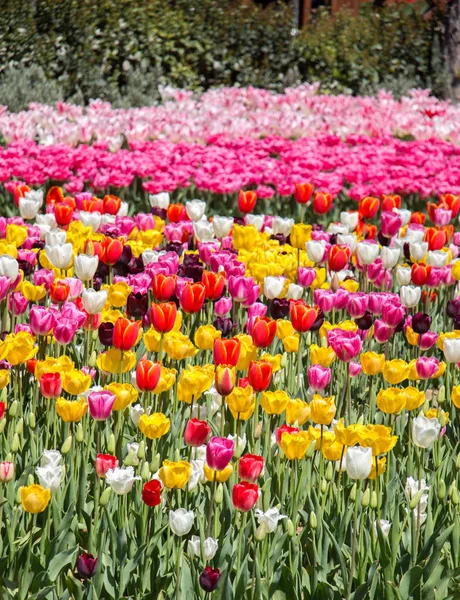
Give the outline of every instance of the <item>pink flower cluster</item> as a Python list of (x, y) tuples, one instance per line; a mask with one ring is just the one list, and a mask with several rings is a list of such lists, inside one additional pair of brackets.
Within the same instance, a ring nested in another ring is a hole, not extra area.
[(269, 198), (276, 193), (282, 196), (292, 196), (295, 183), (309, 181), (318, 189), (329, 192), (335, 197), (342, 192), (357, 200), (365, 196), (397, 193), (402, 195), (419, 194), (422, 198), (443, 193), (460, 193), (460, 148), (446, 141), (438, 140), (405, 142), (391, 137), (372, 138), (363, 136), (349, 136), (345, 141), (336, 136), (329, 135), (315, 138), (302, 138), (294, 141), (273, 136), (262, 139), (245, 138), (231, 139), (221, 136), (208, 145), (185, 142), (174, 143), (166, 141), (132, 142), (130, 149), (123, 149), (113, 152), (102, 142), (91, 146), (83, 145), (73, 148), (67, 145), (42, 146), (28, 139), (13, 143), (6, 148), (0, 148), (0, 179), (11, 192), (18, 181), (40, 186), (50, 179), (63, 182), (69, 194), (91, 188), (97, 191), (133, 186), (137, 192), (139, 179), (147, 193), (170, 192), (193, 185), (200, 190), (220, 194), (234, 193), (245, 187), (256, 187), (258, 198)]
[(0, 108), (0, 133), (8, 143), (23, 139), (37, 140), (44, 145), (90, 143), (94, 140), (106, 142), (113, 151), (119, 149), (126, 138), (130, 142), (160, 139), (176, 142), (180, 141), (210, 143), (215, 136), (224, 135), (228, 138), (277, 136), (291, 138), (337, 135), (343, 138), (353, 135), (364, 135), (374, 137), (397, 136), (411, 136), (418, 140), (438, 138), (460, 143), (460, 107), (430, 96), (429, 90), (414, 90), (398, 101), (389, 92), (381, 92), (375, 97), (330, 96), (318, 94), (318, 85), (303, 85), (278, 94), (264, 89), (246, 88), (224, 88), (211, 90), (197, 97), (190, 91), (162, 88), (162, 104), (143, 108), (114, 109), (110, 104), (97, 100), (85, 108), (60, 102), (54, 107), (31, 103), (29, 110), (18, 114)]

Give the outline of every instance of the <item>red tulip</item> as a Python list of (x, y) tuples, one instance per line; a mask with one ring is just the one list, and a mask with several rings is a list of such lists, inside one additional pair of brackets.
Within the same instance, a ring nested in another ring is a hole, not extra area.
[(394, 207), (395, 208), (400, 208), (401, 204), (401, 196), (393, 194), (389, 194), (391, 195), (382, 195), (382, 212), (387, 211), (392, 211)]
[(72, 220), (73, 212), (74, 211), (73, 207), (62, 203), (58, 204), (55, 204), (54, 211), (56, 221), (59, 226), (65, 226), (69, 224)]
[(161, 333), (166, 333), (172, 330), (176, 320), (177, 308), (174, 302), (167, 302), (166, 303), (158, 304), (152, 303), (150, 310), (150, 321), (155, 330)]
[(250, 454), (246, 454), (240, 458), (238, 469), (239, 478), (243, 481), (251, 483), (255, 483), (262, 472), (264, 467), (264, 460), (262, 456)]
[(159, 505), (161, 502), (161, 493), (162, 485), (160, 481), (154, 479), (144, 484), (142, 492), (142, 500), (147, 506), (152, 507)]
[(186, 210), (184, 206), (180, 204), (169, 204), (167, 211), (167, 217), (170, 222), (175, 223), (179, 222), (183, 220), (187, 220)]
[(247, 378), (249, 385), (251, 385), (255, 392), (258, 392), (267, 390), (270, 384), (272, 376), (272, 367), (270, 363), (266, 361), (251, 361), (249, 365)]
[(60, 373), (53, 373), (49, 372), (43, 374), (40, 380), (40, 391), (43, 397), (49, 399), (53, 398), (54, 399), (58, 398), (61, 394), (62, 390), (62, 381)]
[(70, 293), (70, 286), (64, 281), (59, 280), (56, 282), (51, 283), (50, 290), (50, 296), (53, 301), (57, 303), (62, 303), (66, 301)]
[(236, 338), (231, 338), (229, 339), (216, 339), (214, 342), (214, 362), (217, 367), (222, 364), (232, 366), (237, 366), (241, 349), (241, 341)]
[(13, 196), (16, 207), (20, 206), (19, 205), (19, 199), (23, 197), (27, 192), (31, 191), (31, 188), (27, 185), (22, 184), (24, 185), (19, 185), (14, 188)]
[(116, 215), (120, 209), (121, 203), (121, 199), (114, 195), (106, 195), (103, 200), (103, 211), (105, 214)]
[(297, 203), (300, 204), (307, 204), (310, 199), (313, 193), (314, 188), (313, 184), (307, 183), (302, 183), (300, 184), (295, 184), (294, 196)]
[(2, 419), (5, 413), (5, 403), (2, 401), (0, 401), (0, 420)]
[(220, 297), (224, 289), (225, 285), (225, 276), (223, 272), (216, 273), (204, 270), (202, 276), (202, 282), (205, 287), (205, 295), (206, 299), (215, 301)]
[[(98, 255), (101, 261), (108, 265), (113, 265), (117, 263), (120, 258), (123, 251), (124, 244), (124, 240), (121, 238), (117, 238), (105, 237), (103, 241), (99, 245), (100, 250), (100, 254), (96, 252)], [(95, 245), (95, 251), (96, 249), (96, 243)]]
[(349, 260), (351, 255), (351, 251), (349, 247), (345, 245), (334, 245), (330, 247), (328, 258), (328, 266), (329, 270), (338, 272), (345, 268)]
[(258, 486), (254, 484), (246, 482), (234, 484), (232, 492), (232, 499), (235, 509), (242, 512), (248, 512), (254, 507), (258, 499)]
[(48, 192), (46, 199), (46, 204), (49, 205), (63, 202), (64, 198), (64, 194), (62, 188), (58, 186), (52, 186)]
[(368, 196), (364, 198), (359, 202), (359, 212), (362, 218), (369, 218), (369, 219), (373, 218), (379, 209), (380, 201), (377, 197)]
[(162, 302), (170, 300), (173, 295), (175, 291), (176, 283), (176, 275), (155, 274), (152, 280), (152, 291), (154, 299)]
[(432, 267), (424, 264), (418, 264), (416, 263), (412, 265), (411, 275), (411, 279), (414, 285), (421, 286), (425, 285), (428, 278), (431, 272)]
[(428, 242), (429, 250), (432, 251), (440, 250), (442, 248), (447, 244), (448, 240), (447, 232), (443, 229), (432, 227), (426, 229), (425, 240)]
[(161, 373), (161, 365), (159, 362), (155, 362), (145, 359), (141, 359), (138, 363), (136, 369), (136, 385), (140, 391), (153, 391), (158, 384)]
[(131, 349), (136, 343), (138, 339), (140, 328), (140, 322), (132, 321), (123, 317), (119, 317), (115, 323), (113, 334), (113, 346), (120, 350), (126, 351)]
[(290, 302), (290, 317), (293, 327), (297, 332), (304, 333), (310, 330), (316, 320), (318, 313), (317, 309), (307, 305), (301, 300)]
[(111, 455), (107, 454), (97, 454), (95, 466), (97, 476), (101, 478), (105, 478), (108, 470), (116, 468), (118, 466), (119, 462), (116, 456)]
[(238, 197), (238, 207), (241, 213), (247, 213), (252, 212), (255, 206), (257, 198), (257, 195), (255, 191), (246, 191), (240, 190)]
[(201, 283), (193, 283), (189, 282), (185, 284), (181, 294), (180, 301), (182, 309), (187, 313), (191, 314), (199, 312), (204, 304), (205, 296), (205, 286)]
[(196, 447), (203, 445), (206, 441), (210, 433), (211, 429), (206, 421), (201, 421), (196, 418), (191, 418), (193, 419), (189, 420), (185, 428), (184, 435), (184, 441), (187, 446)]
[(328, 212), (332, 205), (332, 196), (330, 193), (320, 192), (316, 192), (314, 196), (313, 203), (312, 202), (313, 211), (317, 214), (324, 214)]
[(276, 332), (276, 321), (272, 320), (267, 317), (257, 317), (253, 326), (252, 331), (252, 338), (254, 345), (258, 348), (265, 348), (269, 346), (272, 342), (275, 336)]

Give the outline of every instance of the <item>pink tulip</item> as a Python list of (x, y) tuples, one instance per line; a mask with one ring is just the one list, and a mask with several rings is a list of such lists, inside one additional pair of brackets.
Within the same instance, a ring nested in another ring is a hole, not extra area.
[[(236, 302), (243, 303), (247, 302), (247, 300), (253, 297), (253, 292), (255, 285), (254, 279), (251, 277), (236, 277), (231, 275), (228, 279), (228, 289), (230, 294)], [(256, 299), (249, 303), (252, 304)]]
[(427, 357), (423, 356), (416, 360), (416, 369), (418, 376), (422, 379), (429, 379), (438, 371), (439, 367), (439, 360), (434, 357)]
[(232, 307), (233, 301), (232, 303), (232, 298), (228, 297), (222, 297), (221, 299), (214, 303), (214, 313), (218, 316), (224, 316), (229, 313)]
[(75, 321), (71, 320), (72, 319), (61, 318), (54, 327), (53, 333), (55, 338), (58, 343), (62, 345), (66, 345), (70, 343), (73, 339), (76, 333), (77, 329)]
[(326, 388), (330, 381), (331, 377), (331, 371), (329, 368), (325, 368), (319, 365), (313, 365), (308, 368), (307, 374), (309, 386), (315, 391), (322, 391)]
[(386, 343), (390, 337), (392, 329), (385, 324), (383, 320), (377, 318), (374, 323), (374, 336), (378, 343)]
[(11, 283), (9, 278), (5, 276), (1, 276), (0, 279), (0, 301), (3, 301), (6, 297), (9, 292), (10, 288), (10, 283)]
[(330, 290), (315, 289), (314, 294), (314, 303), (322, 310), (324, 314), (331, 312), (335, 306), (335, 300), (336, 302), (335, 294)]
[(421, 350), (425, 351), (432, 347), (436, 342), (439, 337), (439, 334), (435, 332), (430, 331), (420, 336), (419, 337), (418, 344)]
[(31, 308), (29, 317), (30, 321), (30, 326), (32, 330), (35, 335), (45, 336), (49, 334), (52, 330), (56, 322), (56, 318), (54, 314), (49, 310), (44, 307), (35, 305)]
[(436, 227), (443, 227), (447, 226), (450, 222), (452, 218), (452, 211), (441, 208), (437, 208), (433, 210), (433, 222)]
[(432, 268), (427, 278), (426, 285), (431, 288), (435, 288), (439, 287), (440, 284), (442, 279), (443, 273), (443, 269), (442, 269), (438, 267), (432, 267)]
[(235, 449), (235, 445), (233, 440), (226, 438), (215, 437), (211, 438), (206, 446), (206, 462), (210, 469), (219, 471), (223, 471), (233, 457)]
[(54, 282), (55, 276), (53, 271), (46, 269), (40, 269), (34, 273), (33, 278), (34, 285), (44, 285), (46, 290), (49, 291), (52, 282)]
[(362, 342), (360, 337), (357, 333), (349, 331), (344, 331), (336, 329), (328, 332), (328, 342), (331, 346), (339, 359), (344, 362), (349, 362), (358, 356), (362, 348)]
[(247, 312), (248, 318), (262, 317), (266, 315), (267, 311), (267, 306), (264, 304), (259, 302), (255, 302), (255, 303), (248, 307)]
[(402, 219), (401, 214), (390, 211), (384, 211), (381, 215), (381, 231), (382, 235), (388, 238), (391, 238), (397, 235), (402, 225)]
[(347, 309), (351, 317), (356, 319), (362, 317), (365, 313), (368, 308), (369, 301), (369, 297), (366, 293), (356, 293), (349, 294), (348, 298)]
[(396, 328), (401, 321), (404, 317), (405, 311), (402, 305), (391, 301), (387, 301), (382, 308), (382, 319), (387, 326), (391, 328)]
[(315, 269), (311, 268), (306, 268), (300, 267), (298, 270), (298, 284), (305, 288), (310, 287), (316, 277), (316, 273)]
[(358, 376), (362, 371), (362, 365), (358, 362), (353, 362), (353, 361), (349, 363), (349, 376), (353, 378)]
[(91, 415), (95, 420), (100, 421), (107, 420), (111, 413), (113, 405), (116, 399), (115, 395), (105, 390), (91, 392), (88, 396), (88, 401), (89, 411)]

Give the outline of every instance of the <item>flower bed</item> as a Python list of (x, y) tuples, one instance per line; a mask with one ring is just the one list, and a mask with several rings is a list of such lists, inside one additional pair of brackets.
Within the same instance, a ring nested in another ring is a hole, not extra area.
[[(225, 598), (274, 598), (278, 592), (292, 597), (385, 598), (439, 595), (455, 593), (460, 565), (458, 477), (460, 314), (458, 291), (460, 238), (454, 226), (460, 209), (460, 197), (447, 193), (419, 213), (405, 208), (399, 196), (365, 197), (336, 222), (324, 222), (333, 198), (305, 183), (293, 189), (301, 220), (253, 214), (259, 200), (253, 190), (238, 194), (239, 218), (212, 215), (200, 199), (172, 205), (167, 192), (151, 196), (152, 212), (126, 216), (128, 206), (114, 195), (66, 194), (55, 186), (46, 194), (23, 185), (14, 187), (15, 217), (0, 217), (0, 289), (2, 336), (0, 343), (0, 541), (2, 552), (1, 587), (30, 600), (48, 595), (96, 598), (202, 598), (209, 593)], [(62, 149), (71, 156), (106, 156), (98, 148)], [(37, 155), (53, 154), (57, 149), (36, 147)], [(54, 155), (48, 164), (63, 168)], [(112, 157), (131, 156), (122, 150)]]

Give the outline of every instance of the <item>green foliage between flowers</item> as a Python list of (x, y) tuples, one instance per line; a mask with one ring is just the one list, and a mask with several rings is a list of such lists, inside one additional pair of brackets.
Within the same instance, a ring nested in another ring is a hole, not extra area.
[[(199, 90), (222, 85), (258, 86), (276, 90), (303, 81), (318, 81), (329, 92), (368, 93), (383, 86), (402, 93), (409, 86), (427, 86), (442, 92), (442, 70), (433, 58), (435, 25), (424, 20), (419, 11), (411, 7), (389, 7), (377, 12), (364, 6), (358, 21), (345, 11), (332, 20), (327, 10), (319, 11), (308, 28), (300, 34), (295, 28), (290, 3), (278, 3), (267, 9), (233, 0), (101, 0), (4, 0), (0, 14), (0, 95), (0, 102), (15, 110), (24, 108), (29, 100), (27, 90), (30, 74), (25, 68), (36, 65), (42, 68), (47, 79), (54, 82), (53, 94), (79, 103), (98, 96), (120, 106), (148, 104), (158, 100), (158, 84)], [(41, 84), (35, 88), (35, 101), (49, 102), (50, 90)]]

